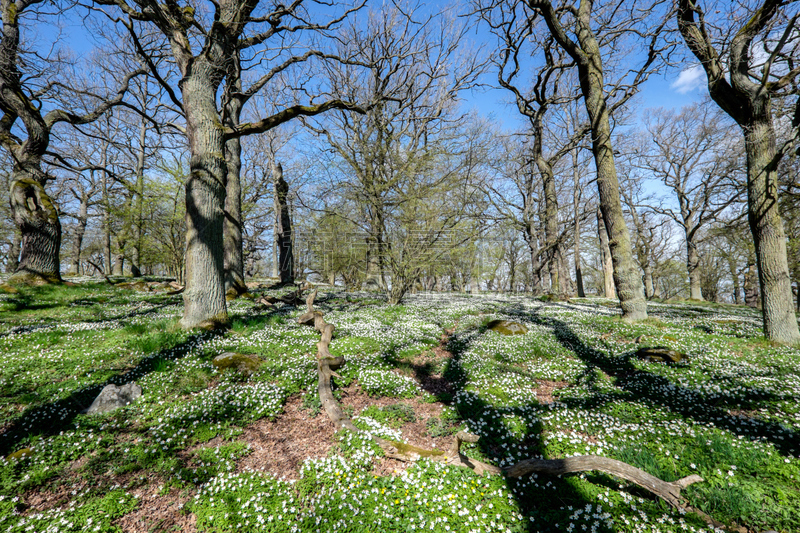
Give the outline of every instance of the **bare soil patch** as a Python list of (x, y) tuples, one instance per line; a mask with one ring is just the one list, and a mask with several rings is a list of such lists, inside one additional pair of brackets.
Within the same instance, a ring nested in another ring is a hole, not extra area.
[(537, 387), (533, 389), (536, 393), (537, 400), (542, 404), (553, 403), (555, 400), (552, 393), (556, 390), (569, 387), (569, 383), (565, 381), (553, 381), (536, 379)]
[(289, 398), (284, 406), (284, 412), (273, 421), (264, 419), (247, 426), (238, 440), (248, 443), (252, 451), (237, 463), (237, 471), (251, 470), (268, 472), (279, 478), (299, 480), (302, 463), (307, 458), (325, 458), (333, 442), (334, 426), (322, 411), (312, 418), (309, 411), (301, 409), (302, 401), (300, 396), (296, 395)]
[(194, 491), (190, 494), (185, 491), (180, 492), (172, 488), (169, 493), (164, 495), (160, 494), (160, 487), (157, 483), (148, 484), (131, 492), (140, 498), (140, 507), (116, 521), (116, 525), (121, 528), (124, 533), (152, 533), (172, 531), (180, 531), (184, 533), (196, 533), (196, 516), (192, 513), (186, 513), (183, 509), (184, 505), (193, 497)]

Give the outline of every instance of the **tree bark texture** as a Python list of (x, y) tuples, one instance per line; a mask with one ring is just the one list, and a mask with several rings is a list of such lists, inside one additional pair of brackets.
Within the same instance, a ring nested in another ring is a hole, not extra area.
[(687, 236), (686, 244), (687, 248), (687, 271), (689, 276), (690, 290), (690, 299), (697, 300), (703, 300), (701, 285), (700, 259), (696, 243)]
[(225, 285), (226, 292), (235, 291), (237, 295), (244, 293), (247, 289), (245, 284), (241, 203), (241, 142), (239, 138), (226, 140), (227, 178), (225, 200), (225, 219), (223, 228)]
[(600, 244), (601, 259), (604, 282), (604, 298), (616, 299), (616, 294), (613, 277), (613, 264), (609, 247), (609, 239), (602, 214), (599, 207), (597, 213), (598, 236)]
[(12, 183), (10, 191), (10, 202), (14, 220), (20, 230), (21, 238), (21, 257), (12, 280), (28, 280), (40, 282), (61, 282), (60, 263), (61, 226), (56, 208), (39, 181), (29, 178), (16, 178)]
[(784, 228), (779, 210), (776, 148), (775, 133), (768, 109), (763, 113), (768, 116), (752, 122), (744, 127), (748, 169), (748, 218), (751, 231), (754, 237), (765, 335), (769, 339), (784, 343), (800, 343), (800, 332), (794, 310)]
[(197, 327), (211, 327), (227, 324), (228, 320), (223, 277), (223, 226), (227, 167), (225, 159), (223, 129), (216, 106), (216, 90), (220, 83), (221, 73), (219, 67), (211, 63), (201, 56), (193, 61), (191, 71), (181, 82), (186, 120), (186, 129), (191, 152), (189, 176), (186, 183), (186, 284), (184, 294), (184, 311), (181, 324), (186, 329)]
[(613, 279), (624, 320), (640, 320), (647, 317), (646, 305), (641, 278), (633, 258), (629, 233), (625, 220), (620, 199), (619, 186), (611, 141), (611, 131), (607, 107), (603, 93), (604, 86), (600, 54), (596, 41), (593, 38), (583, 45), (585, 50), (590, 44), (593, 51), (587, 64), (597, 68), (586, 68), (580, 75), (587, 110), (592, 126), (592, 141), (597, 173), (597, 183), (603, 220), (608, 234), (608, 244), (613, 267)]
[[(225, 151), (227, 167), (227, 175), (225, 201), (225, 217), (223, 229), (224, 253), (224, 272), (226, 293), (244, 294), (247, 290), (244, 275), (243, 230), (241, 202), (242, 191), (241, 186), (241, 139), (236, 137), (227, 140), (225, 144)], [(229, 96), (225, 106), (224, 120), (226, 127), (235, 128), (239, 126), (243, 104), (240, 98)], [(234, 92), (238, 94), (242, 92), (242, 82), (238, 58), (236, 58), (229, 72), (226, 89), (229, 94)]]
[(542, 190), (544, 201), (544, 214), (545, 252), (544, 256), (550, 277), (550, 294), (559, 294), (561, 290), (559, 277), (557, 241), (558, 235), (558, 198), (556, 190), (555, 178), (552, 167), (543, 154), (542, 140), (544, 133), (541, 114), (537, 114), (533, 122), (533, 133), (534, 139), (533, 156), (542, 180)]

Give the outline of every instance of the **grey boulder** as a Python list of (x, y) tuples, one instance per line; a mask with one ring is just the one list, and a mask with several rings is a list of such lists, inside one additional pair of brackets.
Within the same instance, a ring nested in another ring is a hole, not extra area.
[(121, 386), (117, 386), (112, 384), (105, 386), (97, 397), (86, 411), (87, 414), (96, 414), (105, 413), (130, 404), (142, 395), (142, 387), (132, 382)]

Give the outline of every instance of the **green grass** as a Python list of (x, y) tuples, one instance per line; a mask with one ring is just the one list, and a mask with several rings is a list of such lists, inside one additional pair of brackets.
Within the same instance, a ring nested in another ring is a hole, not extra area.
[[(339, 433), (326, 458), (305, 460), (296, 483), (261, 472), (241, 472), (239, 467), (254, 450), (243, 440), (243, 431), (256, 420), (279, 417), (289, 396), (300, 394), (306, 415), (317, 416), (322, 410), (316, 392), (316, 332), (295, 322), (304, 309), (279, 305), (263, 310), (247, 299), (231, 302), (231, 332), (190, 335), (177, 328), (181, 297), (137, 292), (99, 282), (38, 288), (0, 294), (0, 457), (28, 448), (32, 453), (0, 464), (0, 529), (13, 531), (114, 531), (120, 517), (151, 505), (134, 496), (151, 481), (190, 498), (182, 513), (193, 513), (200, 531), (392, 531), (711, 531), (699, 516), (680, 514), (644, 491), (601, 473), (511, 480), (423, 461), (394, 476), (379, 476), (375, 470), (384, 452), (363, 434)], [(528, 298), (479, 296), (432, 300), (410, 297), (398, 307), (373, 296), (322, 292), (316, 303), (336, 329), (330, 351), (345, 358), (335, 394), (350, 385), (373, 398), (400, 398), (367, 407), (354, 419), (359, 428), (384, 438), (404, 440), (403, 429), (420, 417), (404, 399), (447, 402), (440, 416), (426, 419), (427, 436), (445, 438), (464, 428), (482, 438), (461, 448), (466, 455), (504, 467), (531, 456), (555, 458), (594, 453), (623, 460), (667, 481), (698, 473), (704, 480), (683, 491), (688, 504), (722, 522), (761, 531), (800, 532), (800, 351), (764, 341), (757, 313), (743, 307), (696, 302), (652, 303), (649, 319), (635, 325), (621, 322), (611, 301), (588, 298), (553, 304)], [(80, 413), (106, 383), (138, 382), (145, 392), (137, 402), (111, 413), (92, 417)], [(217, 371), (210, 361), (225, 350), (254, 354), (264, 362), (252, 376)], [(688, 363), (670, 365), (635, 359), (638, 345), (662, 345), (686, 354)], [(34, 493), (80, 486), (70, 504), (63, 502), (48, 510), (28, 506)], [(529, 333), (506, 337), (486, 330), (485, 324), (496, 319), (523, 322)], [(422, 388), (418, 380), (447, 382), (447, 391), (432, 395)], [(452, 356), (435, 352), (445, 328), (456, 331), (443, 346)]]

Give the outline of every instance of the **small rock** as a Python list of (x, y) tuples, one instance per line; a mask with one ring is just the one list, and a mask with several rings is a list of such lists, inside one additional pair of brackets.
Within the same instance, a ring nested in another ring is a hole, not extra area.
[(132, 382), (119, 387), (113, 384), (105, 386), (97, 397), (86, 411), (87, 414), (92, 414), (105, 413), (127, 405), (131, 403), (141, 396), (142, 392), (142, 387)]
[(640, 359), (648, 361), (669, 362), (679, 362), (685, 359), (685, 355), (675, 350), (664, 347), (642, 347), (636, 351), (635, 356)]
[(260, 365), (262, 361), (256, 356), (248, 354), (243, 354), (231, 352), (226, 352), (219, 355), (212, 360), (213, 365), (220, 370), (231, 368), (235, 369), (244, 374), (248, 375), (255, 371)]
[(505, 335), (521, 335), (527, 333), (528, 329), (522, 324), (518, 322), (507, 320), (493, 320), (487, 324), (487, 328), (500, 334)]
[(20, 460), (26, 457), (33, 455), (34, 451), (30, 448), (26, 447), (10, 454), (6, 457), (6, 461), (16, 460)]

